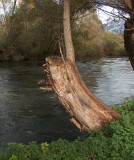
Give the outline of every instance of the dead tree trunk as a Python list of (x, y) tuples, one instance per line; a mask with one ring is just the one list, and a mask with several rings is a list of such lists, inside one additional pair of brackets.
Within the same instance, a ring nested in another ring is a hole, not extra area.
[(92, 130), (96, 128), (100, 128), (104, 126), (110, 121), (112, 121), (116, 119), (120, 116), (120, 114), (116, 112), (109, 107), (105, 104), (88, 90), (88, 89), (85, 85), (78, 71), (76, 66), (69, 60), (64, 60), (60, 57), (56, 56), (54, 57), (47, 57), (46, 60), (46, 65), (45, 63), (46, 68), (45, 70), (47, 77), (47, 81), (51, 84), (53, 89), (56, 93), (58, 97), (59, 100), (66, 110), (72, 117), (71, 121), (82, 131), (87, 131)]
[(96, 128), (100, 128), (104, 126), (110, 121), (112, 121), (116, 119), (121, 115), (110, 108), (94, 95), (91, 93), (85, 85), (79, 73), (75, 64), (75, 58), (73, 46), (72, 41), (70, 25), (69, 0), (64, 0), (64, 35), (66, 50), (66, 59), (64, 59), (60, 57), (47, 57), (45, 66), (46, 68), (45, 70), (48, 83), (51, 84), (54, 91), (57, 95), (59, 99), (59, 100), (66, 110), (72, 117), (71, 121), (81, 130), (79, 131), (87, 131), (92, 130)]

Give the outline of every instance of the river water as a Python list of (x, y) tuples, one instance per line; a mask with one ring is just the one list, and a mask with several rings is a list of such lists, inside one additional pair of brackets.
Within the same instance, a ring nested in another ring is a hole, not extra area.
[[(60, 138), (71, 140), (77, 138), (81, 134), (77, 128), (69, 121), (69, 115), (65, 111), (56, 98), (53, 98), (54, 96), (53, 92), (45, 92), (39, 89), (44, 85), (37, 85), (38, 81), (44, 77), (43, 69), (42, 64), (45, 62), (8, 62), (1, 62), (0, 65), (0, 145), (6, 146), (10, 142), (27, 143), (31, 141), (35, 141), (40, 142), (56, 140)], [(77, 62), (78, 68), (84, 81), (90, 90), (98, 97), (105, 102), (109, 106), (122, 103), (122, 102), (125, 97), (133, 98), (134, 92), (134, 73), (131, 67), (130, 63), (127, 58), (102, 58), (100, 59), (93, 59), (87, 62)]]

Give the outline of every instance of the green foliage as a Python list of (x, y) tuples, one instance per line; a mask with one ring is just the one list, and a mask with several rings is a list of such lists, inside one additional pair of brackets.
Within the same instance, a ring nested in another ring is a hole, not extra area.
[(127, 54), (125, 53), (124, 44), (123, 35), (119, 34), (115, 34), (105, 31), (104, 36), (104, 40), (103, 42), (105, 55), (112, 56), (116, 56), (123, 55)]
[(95, 129), (97, 130), (91, 131), (89, 133), (89, 137), (84, 140), (81, 140), (81, 138), (79, 138), (72, 142), (70, 142), (66, 140), (58, 139), (60, 140), (52, 142), (48, 145), (45, 141), (45, 143), (37, 144), (36, 142), (32, 142), (27, 145), (12, 143), (9, 144), (7, 156), (2, 157), (3, 153), (1, 151), (0, 154), (0, 159), (3, 160), (58, 160), (111, 160), (133, 160), (134, 158), (134, 100), (129, 100), (127, 97), (122, 105), (114, 106), (112, 108), (117, 111), (123, 116), (117, 119), (119, 120), (117, 120), (112, 122), (111, 123), (100, 130)]
[[(122, 116), (129, 114), (127, 113), (132, 114), (133, 114), (134, 110), (134, 100), (130, 100), (129, 98), (125, 98), (125, 99), (122, 105), (120, 105), (112, 106), (112, 108), (118, 112), (122, 115), (124, 115)], [(134, 126), (134, 123), (132, 123), (133, 124)]]
[[(63, 32), (63, 11), (62, 0), (59, 4), (52, 0), (24, 0), (22, 4), (18, 6), (17, 5), (14, 14), (12, 11), (12, 7), (8, 9), (11, 14), (7, 14), (5, 17), (1, 16), (0, 19), (0, 48), (4, 48), (8, 51), (6, 53), (0, 56), (0, 61), (8, 61), (15, 60), (13, 61), (28, 60), (32, 60), (43, 59), (49, 55), (59, 54), (59, 45), (58, 43), (59, 37)], [(93, 57), (106, 56), (113, 55), (111, 56), (117, 55), (117, 56), (125, 54), (124, 48), (123, 39), (122, 35), (110, 33), (103, 30), (102, 24), (98, 17), (92, 4), (84, 5), (89, 0), (80, 1), (82, 0), (70, 0), (71, 12), (71, 17), (72, 33), (75, 50), (76, 56), (77, 59), (83, 57)]]
[[(57, 51), (57, 41), (59, 34), (63, 29), (62, 20), (62, 7), (55, 2), (51, 0), (45, 0), (47, 1), (42, 0), (38, 1), (36, 0), (30, 1), (32, 0), (24, 0), (18, 8), (13, 16), (12, 28), (12, 32), (10, 33), (10, 37), (6, 38), (5, 41), (1, 41), (0, 44), (1, 48), (6, 48), (7, 52), (11, 54), (13, 61), (15, 58), (13, 57), (17, 56), (17, 54), (22, 56), (26, 59), (44, 59), (45, 56), (49, 54), (55, 54)], [(4, 39), (4, 35), (8, 34), (8, 30), (4, 30), (4, 26), (2, 31), (5, 33), (0, 35), (0, 40)], [(0, 25), (0, 29), (1, 27), (5, 22), (1, 24)], [(9, 21), (11, 17), (9, 15)]]
[(100, 20), (99, 20), (97, 15), (95, 11), (93, 11), (93, 12), (89, 14), (88, 12), (81, 15), (80, 13), (79, 18), (80, 19), (77, 19), (73, 25), (73, 40), (76, 53), (77, 57), (91, 57), (110, 56), (123, 56), (126, 54), (125, 52), (123, 36), (120, 34), (115, 34), (104, 30), (104, 29)]
[[(0, 159), (1, 160), (7, 160), (5, 159), (12, 160), (32, 160), (41, 159), (41, 158), (43, 154), (47, 154), (48, 152), (48, 143), (46, 142), (40, 144), (40, 145), (36, 143), (38, 142), (30, 142), (29, 145), (20, 144), (14, 143), (9, 143), (8, 152), (6, 157), (2, 156), (0, 156)], [(1, 153), (0, 155), (2, 154), (2, 151)]]

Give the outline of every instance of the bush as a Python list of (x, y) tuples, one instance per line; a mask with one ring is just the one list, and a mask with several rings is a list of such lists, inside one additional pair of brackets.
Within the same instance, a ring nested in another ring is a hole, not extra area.
[(134, 100), (130, 101), (129, 99), (125, 99), (124, 103), (122, 105), (114, 106), (112, 108), (119, 112), (122, 116), (123, 117), (118, 118), (118, 120), (112, 122), (111, 123), (100, 130), (96, 130), (92, 131), (89, 132), (89, 137), (84, 140), (81, 140), (81, 138), (79, 138), (72, 142), (65, 140), (60, 139), (57, 141), (52, 142), (48, 145), (46, 142), (41, 144), (40, 145), (35, 142), (32, 142), (28, 145), (27, 145), (12, 143), (9, 144), (8, 153), (7, 159), (12, 160), (106, 160), (133, 160), (134, 158), (134, 120), (133, 122), (134, 116)]
[(72, 35), (73, 39), (74, 46), (76, 54), (76, 58), (80, 59), (82, 57), (91, 57), (110, 56), (122, 56), (126, 55), (125, 49), (124, 46), (124, 42), (123, 35), (121, 34), (115, 34), (111, 32), (106, 31), (102, 26), (102, 22), (98, 19), (96, 12), (94, 12), (89, 15), (79, 19), (73, 25)]

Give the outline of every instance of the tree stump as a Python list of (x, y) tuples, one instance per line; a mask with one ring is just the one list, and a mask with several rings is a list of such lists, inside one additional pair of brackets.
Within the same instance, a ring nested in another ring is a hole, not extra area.
[(66, 59), (65, 60), (60, 57), (56, 56), (52, 56), (54, 57), (47, 57), (46, 59), (45, 70), (47, 82), (52, 85), (52, 87), (54, 91), (57, 95), (60, 102), (64, 107), (66, 110), (72, 117), (71, 121), (81, 130), (79, 131), (85, 131), (87, 132), (96, 128), (100, 128), (106, 125), (110, 121), (112, 121), (116, 119), (121, 116), (121, 115), (113, 110), (105, 104), (88, 90), (88, 89), (84, 83), (75, 64), (71, 63), (71, 61)]

